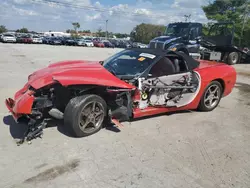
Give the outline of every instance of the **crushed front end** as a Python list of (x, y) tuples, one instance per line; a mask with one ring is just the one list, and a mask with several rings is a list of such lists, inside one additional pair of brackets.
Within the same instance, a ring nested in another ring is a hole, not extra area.
[[(41, 136), (46, 125), (46, 115), (53, 105), (53, 95), (52, 97), (53, 92), (49, 90), (54, 88), (49, 86), (48, 86), (44, 88), (37, 90), (34, 89), (31, 85), (27, 84), (24, 87), (15, 94), (14, 99), (10, 98), (6, 99), (5, 103), (8, 109), (11, 113), (15, 121), (18, 123), (22, 120), (27, 120), (28, 124), (27, 131), (24, 133), (23, 138), (17, 143), (20, 144), (24, 142), (24, 141), (28, 141), (29, 142), (33, 139)], [(42, 92), (46, 91), (46, 93)]]

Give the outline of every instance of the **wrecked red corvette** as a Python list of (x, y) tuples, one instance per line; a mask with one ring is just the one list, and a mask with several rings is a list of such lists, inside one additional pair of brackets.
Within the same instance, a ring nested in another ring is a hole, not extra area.
[(153, 49), (126, 49), (101, 62), (80, 61), (68, 61), (52, 64), (45, 68), (37, 71), (29, 75), (27, 84), (15, 94), (14, 99), (6, 99), (6, 106), (13, 115), (17, 122), (23, 118), (29, 119), (28, 129), (21, 141), (30, 140), (41, 135), (43, 130), (46, 126), (46, 122), (49, 118), (64, 119), (64, 126), (71, 134), (77, 137), (87, 136), (95, 133), (101, 129), (102, 125), (107, 123), (112, 122), (118, 125), (120, 121), (127, 121), (136, 118), (173, 111), (198, 109), (202, 111), (210, 111), (217, 107), (222, 97), (231, 93), (236, 81), (236, 72), (233, 67), (222, 63), (206, 61), (201, 60), (197, 61), (182, 53), (170, 51), (161, 51)]

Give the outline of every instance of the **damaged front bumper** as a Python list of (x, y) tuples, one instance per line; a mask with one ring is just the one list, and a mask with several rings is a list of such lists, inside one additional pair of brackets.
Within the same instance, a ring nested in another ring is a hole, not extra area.
[(11, 113), (16, 122), (18, 122), (18, 119), (23, 116), (25, 116), (31, 114), (32, 110), (32, 106), (34, 101), (34, 95), (33, 97), (34, 91), (28, 89), (27, 86), (22, 89), (18, 91), (15, 95), (14, 99), (10, 98), (6, 99), (5, 102), (6, 106)]

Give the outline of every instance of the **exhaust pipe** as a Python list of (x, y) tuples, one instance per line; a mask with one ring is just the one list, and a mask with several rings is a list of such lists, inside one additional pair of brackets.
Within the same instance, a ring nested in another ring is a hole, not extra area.
[(64, 118), (64, 114), (59, 110), (55, 108), (53, 108), (48, 112), (49, 114), (49, 115), (55, 118), (60, 120)]

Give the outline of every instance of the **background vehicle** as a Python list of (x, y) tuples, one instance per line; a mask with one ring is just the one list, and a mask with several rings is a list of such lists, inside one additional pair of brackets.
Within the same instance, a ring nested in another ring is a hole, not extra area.
[(110, 48), (114, 48), (115, 47), (112, 43), (107, 40), (105, 40), (101, 42), (103, 43), (105, 47)]
[(100, 41), (93, 41), (95, 47), (99, 47), (104, 48), (105, 47), (103, 43)]
[(67, 37), (67, 39), (65, 36), (64, 41), (64, 45), (75, 46), (77, 46), (78, 42), (77, 44), (77, 40), (71, 37)]
[(6, 33), (7, 34), (2, 34), (1, 37), (1, 41), (5, 43), (9, 42), (14, 43), (16, 42), (16, 37), (14, 35)]
[(84, 42), (87, 47), (94, 47), (94, 44), (91, 40), (85, 39)]
[(45, 44), (49, 44), (50, 37), (43, 37), (42, 39), (42, 43)]
[(77, 39), (77, 45), (80, 46), (87, 46), (84, 39)]
[(136, 42), (134, 44), (133, 42), (133, 47), (136, 48), (148, 48), (148, 45)]
[(200, 52), (201, 53), (201, 57), (202, 59), (211, 60), (221, 61), (231, 65), (236, 64), (242, 62), (246, 62), (250, 63), (250, 54), (234, 45), (234, 31), (235, 27), (233, 22), (219, 22), (221, 23), (216, 23), (212, 25), (207, 36), (203, 36), (201, 40), (200, 41), (201, 46), (203, 47)]
[(178, 23), (172, 23), (167, 26), (164, 36), (157, 37), (150, 41), (149, 48), (166, 49), (182, 52), (193, 57), (195, 59), (213, 60), (216, 61), (224, 62), (231, 65), (242, 62), (250, 62), (250, 55), (234, 45), (234, 24), (231, 22), (222, 22), (213, 24), (210, 29), (208, 35), (203, 36), (202, 31), (202, 23), (184, 23), (180, 22)]
[(50, 37), (48, 41), (48, 44), (53, 45), (62, 45), (63, 44), (62, 39), (63, 38), (57, 37)]
[(17, 37), (17, 42), (20, 43), (26, 43), (31, 44), (33, 41), (30, 35), (21, 35)]
[(43, 42), (41, 37), (34, 35), (36, 36), (32, 36), (32, 41), (33, 43), (37, 43), (42, 44)]
[(137, 49), (126, 49), (100, 62), (81, 61), (77, 60), (71, 61), (65, 61), (52, 64), (45, 68), (37, 71), (28, 76), (28, 81), (23, 88), (16, 93), (14, 99), (10, 98), (6, 99), (6, 106), (10, 110), (17, 121), (22, 117), (26, 117), (30, 121), (28, 126), (29, 128), (25, 136), (28, 140), (40, 135), (48, 118), (64, 119), (64, 126), (71, 134), (77, 137), (87, 136), (98, 132), (102, 127), (104, 123), (112, 122), (119, 125), (118, 121), (127, 121), (133, 118), (137, 118), (152, 115), (174, 111), (198, 109), (202, 111), (211, 111), (217, 107), (222, 97), (229, 95), (234, 87), (236, 80), (236, 74), (235, 69), (231, 66), (221, 63), (202, 61), (204, 60), (197, 61), (183, 53), (168, 51), (163, 51), (148, 49)]
[(202, 35), (202, 24), (200, 23), (182, 22), (178, 22), (176, 23), (172, 23), (167, 26), (165, 31), (163, 35), (155, 38), (151, 40), (149, 44), (149, 48), (150, 48), (165, 49), (163, 50), (169, 49), (182, 52), (195, 58), (200, 57), (199, 52), (200, 45), (198, 41)]

